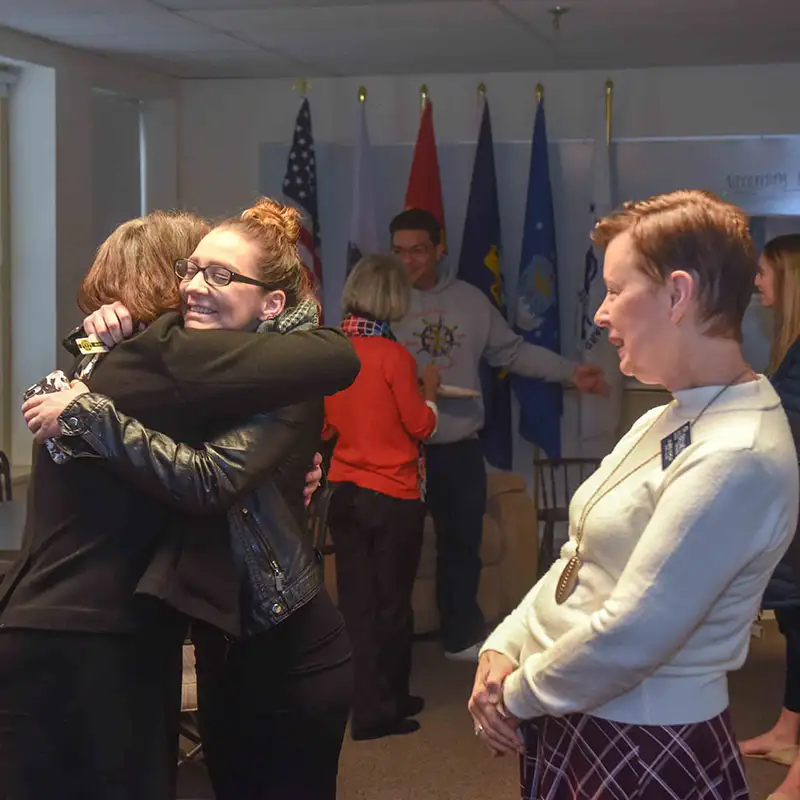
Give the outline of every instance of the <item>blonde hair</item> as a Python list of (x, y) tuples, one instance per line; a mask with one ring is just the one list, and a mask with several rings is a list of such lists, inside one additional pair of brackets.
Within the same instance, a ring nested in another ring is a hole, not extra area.
[(774, 277), (775, 317), (768, 371), (772, 374), (784, 359), (790, 347), (800, 336), (800, 234), (788, 234), (773, 238), (764, 246), (763, 257), (773, 269)]
[(721, 200), (711, 192), (696, 190), (681, 190), (656, 196), (644, 201), (626, 203), (617, 211), (599, 221), (590, 237), (597, 245), (605, 247), (620, 234), (629, 232), (635, 246), (643, 257), (640, 269), (660, 284), (673, 272), (681, 269), (693, 273), (698, 285), (698, 302), (701, 312), (701, 321), (711, 323), (705, 334), (742, 341), (742, 320), (752, 295), (757, 267), (755, 251), (749, 231), (749, 218), (741, 208)]
[(301, 263), (298, 245), (302, 226), (300, 213), (295, 209), (268, 198), (260, 198), (254, 205), (247, 209), (239, 216), (222, 221), (214, 228), (231, 229), (246, 238), (257, 250), (257, 267), (261, 281), (286, 293), (286, 307), (293, 306), (305, 299), (314, 299), (313, 285), (309, 269)]
[(92, 265), (79, 287), (77, 304), (84, 313), (89, 314), (106, 304), (119, 300), (126, 306), (136, 321), (151, 322), (166, 311), (179, 309), (181, 305), (174, 265), (178, 259), (188, 257), (211, 228), (200, 218), (188, 213), (155, 211), (143, 217), (130, 220), (120, 225), (99, 247)]
[(377, 254), (362, 257), (353, 268), (344, 286), (342, 298), (342, 309), (345, 314), (366, 315), (376, 320), (391, 322), (401, 319), (406, 315), (410, 302), (411, 283), (406, 269), (402, 262), (394, 256)]

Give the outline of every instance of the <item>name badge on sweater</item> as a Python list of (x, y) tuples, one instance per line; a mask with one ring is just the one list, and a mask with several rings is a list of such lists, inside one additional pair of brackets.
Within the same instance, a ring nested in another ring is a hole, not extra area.
[(662, 469), (666, 470), (676, 457), (691, 444), (691, 423), (687, 422), (672, 433), (665, 437), (661, 441)]

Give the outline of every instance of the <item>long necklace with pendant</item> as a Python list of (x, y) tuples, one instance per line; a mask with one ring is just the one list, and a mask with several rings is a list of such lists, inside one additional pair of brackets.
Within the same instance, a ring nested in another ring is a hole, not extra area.
[[(577, 584), (579, 572), (583, 563), (580, 554), (580, 546), (582, 542), (585, 523), (589, 513), (597, 504), (604, 497), (639, 470), (656, 458), (661, 453), (657, 452), (628, 472), (611, 486), (603, 492), (608, 483), (638, 446), (656, 426), (673, 404), (669, 403), (643, 434), (633, 445), (590, 497), (585, 505), (578, 522), (575, 539), (576, 543), (575, 553), (568, 561), (561, 573), (555, 589), (555, 602), (560, 605), (564, 603), (574, 590)], [(703, 408), (691, 423), (690, 427), (694, 425), (711, 405), (731, 386), (740, 381), (748, 372), (752, 373), (752, 369), (748, 367), (744, 372), (717, 392)]]

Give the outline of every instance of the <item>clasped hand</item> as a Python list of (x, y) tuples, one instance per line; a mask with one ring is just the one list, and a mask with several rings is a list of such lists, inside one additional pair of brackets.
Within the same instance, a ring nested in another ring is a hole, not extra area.
[(503, 680), (514, 671), (515, 665), (508, 657), (496, 651), (484, 651), (480, 659), (468, 707), (473, 719), (474, 729), (478, 737), (496, 757), (514, 752), (519, 753), (524, 752), (524, 745), (517, 731), (521, 721), (506, 711), (503, 702)]
[(35, 442), (42, 443), (46, 440), (60, 435), (59, 417), (70, 404), (79, 396), (89, 391), (87, 386), (79, 381), (72, 381), (69, 389), (45, 394), (36, 395), (28, 399), (22, 406), (22, 412), (29, 429), (34, 434)]

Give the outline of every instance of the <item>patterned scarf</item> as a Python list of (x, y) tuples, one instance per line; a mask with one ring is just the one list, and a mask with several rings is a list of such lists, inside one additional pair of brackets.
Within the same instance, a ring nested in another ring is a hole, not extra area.
[(294, 331), (314, 329), (319, 326), (319, 308), (315, 300), (308, 298), (301, 301), (295, 306), (286, 309), (275, 317), (264, 321), (257, 328), (257, 333), (274, 332), (284, 334)]
[[(349, 313), (341, 322), (340, 327), (344, 334), (349, 337), (366, 337), (377, 336), (397, 342), (388, 322), (380, 320), (375, 320)], [(424, 502), (426, 498), (426, 460), (424, 447), (420, 442), (417, 466), (417, 475), (420, 498)]]
[(392, 341), (397, 341), (387, 321), (375, 320), (353, 314), (349, 314), (343, 320), (340, 325), (341, 330), (349, 337), (364, 336), (364, 337), (377, 336), (389, 339)]

